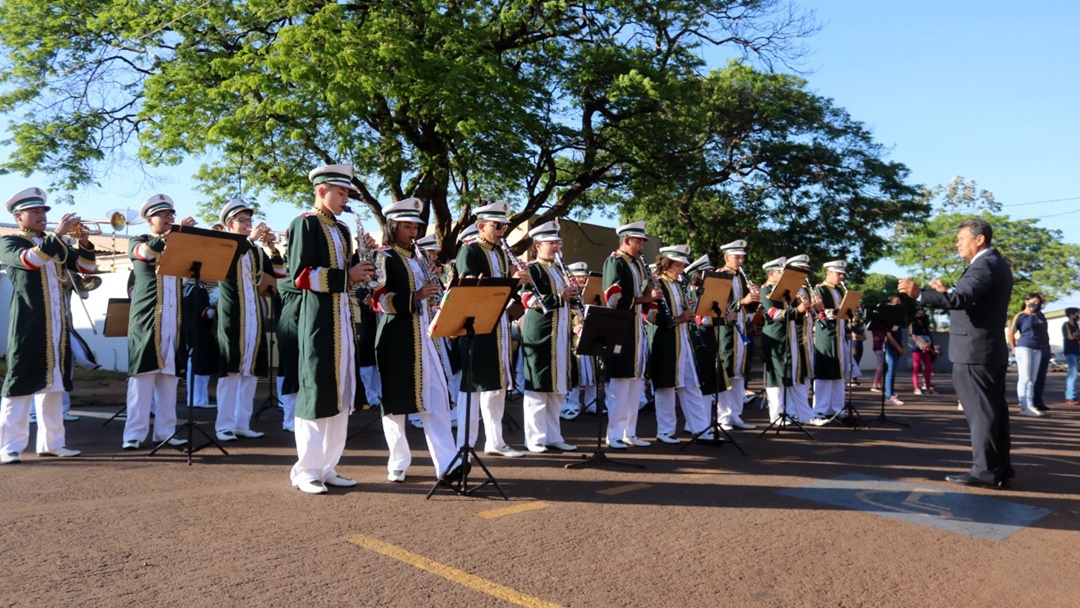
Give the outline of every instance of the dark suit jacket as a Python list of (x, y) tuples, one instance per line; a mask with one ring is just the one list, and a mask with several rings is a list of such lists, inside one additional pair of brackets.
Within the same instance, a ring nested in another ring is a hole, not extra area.
[(949, 358), (954, 363), (1006, 366), (1008, 361), (1008, 349), (1004, 333), (1008, 317), (1008, 309), (1013, 283), (1011, 268), (996, 250), (992, 249), (980, 256), (968, 266), (954, 288), (949, 292), (941, 293), (931, 290), (922, 291), (920, 299), (923, 304), (933, 307), (950, 310), (950, 329)]

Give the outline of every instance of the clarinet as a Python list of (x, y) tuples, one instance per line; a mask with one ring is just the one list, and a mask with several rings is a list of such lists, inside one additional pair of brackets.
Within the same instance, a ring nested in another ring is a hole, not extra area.
[(660, 312), (664, 314), (668, 318), (667, 328), (671, 328), (675, 326), (674, 318), (669, 309), (665, 298), (656, 278), (644, 263), (639, 261), (644, 266), (644, 270), (651, 290), (661, 292), (661, 297), (657, 302)]
[[(696, 322), (690, 320), (688, 329), (690, 341), (692, 346), (695, 351), (700, 351), (706, 347), (700, 333), (700, 330)], [(688, 308), (691, 302), (689, 294), (687, 281), (684, 275), (680, 275), (678, 283), (682, 300)]]
[(431, 285), (438, 285), (440, 289), (438, 293), (428, 298), (429, 309), (433, 310), (440, 305), (443, 294), (443, 286), (440, 280), (432, 274), (426, 254), (422, 253), (423, 249), (418, 245), (415, 239), (412, 239), (413, 257), (420, 266), (423, 276), (424, 283)]
[[(565, 266), (562, 261), (561, 253), (555, 252), (554, 265), (559, 272), (566, 286), (576, 285), (573, 278)], [(579, 293), (576, 297), (571, 298), (569, 303), (571, 308), (580, 311), (584, 309), (584, 304)]]
[(375, 266), (375, 258), (376, 252), (372, 250), (367, 246), (366, 239), (367, 234), (364, 229), (359, 216), (347, 205), (341, 209), (345, 212), (353, 215), (356, 227), (357, 254), (360, 261), (371, 262), (375, 267), (375, 271), (372, 277), (365, 285), (371, 292), (382, 282), (377, 264)]
[[(527, 266), (518, 258), (509, 245), (505, 238), (501, 238), (500, 244), (505, 254), (510, 262), (515, 268), (519, 272), (527, 269)], [(542, 314), (547, 315), (550, 311), (543, 301), (543, 296), (540, 292), (538, 286), (532, 282), (527, 283), (532, 294), (538, 303)]]
[[(745, 333), (738, 321), (734, 321), (734, 326), (741, 340), (744, 345), (749, 345), (752, 341)], [(745, 272), (740, 266), (737, 271), (747, 286), (748, 290), (759, 289), (748, 278)], [(739, 302), (733, 299), (729, 309), (730, 312), (737, 312), (741, 306)]]

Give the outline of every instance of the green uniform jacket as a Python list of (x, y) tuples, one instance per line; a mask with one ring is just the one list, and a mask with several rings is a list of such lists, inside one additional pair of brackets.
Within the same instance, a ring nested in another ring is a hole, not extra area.
[[(272, 258), (248, 239), (241, 244), (235, 264), (230, 268), (225, 280), (220, 282), (217, 306), (218, 324), (217, 340), (220, 348), (220, 374), (238, 373), (249, 375), (265, 375), (267, 368), (266, 345), (264, 339), (264, 315), (263, 300), (257, 293), (265, 272), (277, 278), (283, 278), (285, 274), (283, 258), (278, 254)], [(248, 323), (256, 323), (254, 357), (248, 369), (241, 369), (243, 356), (248, 347), (245, 338)], [(247, 310), (241, 281), (251, 280), (255, 295), (255, 311)], [(242, 266), (245, 259), (249, 261), (251, 272), (250, 279), (242, 276)]]
[(299, 321), (299, 312), (302, 292), (298, 289), (290, 278), (285, 278), (278, 281), (278, 290), (281, 302), (280, 310), (277, 321), (276, 335), (277, 339), (279, 374), (283, 378), (282, 383), (281, 393), (285, 395), (297, 394), (299, 388), (298, 369), (299, 365), (297, 328)]
[[(504, 313), (494, 332), (475, 336), (474, 357), (474, 365), (472, 371), (472, 387), (465, 386), (463, 377), (461, 391), (466, 392), (476, 392), (491, 391), (510, 387), (503, 382), (509, 379), (509, 326)], [(459, 250), (455, 265), (458, 277), (507, 277), (512, 274), (510, 264), (502, 250), (496, 245), (479, 238)], [(462, 366), (468, 355), (466, 348), (459, 348)], [(491, 258), (494, 253), (494, 264)]]
[(606, 378), (644, 378), (646, 339), (642, 306), (634, 304), (635, 299), (641, 297), (648, 280), (647, 276), (648, 270), (641, 260), (619, 251), (614, 251), (605, 261), (603, 268), (603, 277), (604, 293), (607, 307), (634, 312), (634, 332), (630, 343), (634, 347), (625, 349), (622, 354), (608, 356), (606, 360)]
[[(185, 366), (187, 349), (184, 337), (185, 332), (182, 314), (177, 314), (175, 320), (163, 317), (164, 286), (172, 283), (175, 300), (172, 304), (177, 312), (181, 311), (183, 292), (179, 277), (159, 276), (156, 272), (158, 260), (166, 245), (166, 237), (145, 234), (132, 237), (129, 242), (129, 258), (132, 262), (133, 285), (128, 328), (129, 375), (135, 375), (165, 368), (165, 355), (162, 351), (162, 324), (176, 323), (175, 371), (178, 376)], [(145, 245), (150, 252), (145, 260), (137, 254), (138, 245)]]
[(571, 334), (570, 309), (560, 294), (566, 286), (550, 261), (540, 260), (528, 265), (531, 277), (549, 312), (545, 316), (540, 309), (531, 290), (523, 287), (522, 298), (526, 310), (520, 323), (525, 377), (525, 389), (529, 391), (566, 394), (572, 385), (570, 340)]
[[(739, 329), (745, 332), (745, 324), (736, 329), (736, 324), (721, 320), (718, 333), (724, 368), (728, 376), (740, 376), (748, 379), (750, 369), (749, 348), (742, 348), (742, 360), (736, 361), (736, 342), (741, 343), (742, 339), (739, 333)], [(721, 276), (732, 280), (733, 287), (729, 295), (728, 305), (743, 297), (748, 293), (748, 286), (743, 278), (738, 274), (726, 268), (721, 272)], [(743, 324), (750, 319), (750, 311), (741, 306), (739, 308)]]
[[(7, 362), (8, 368), (2, 390), (3, 397), (24, 396), (35, 394), (51, 384), (51, 374), (58, 361), (61, 377), (55, 380), (63, 384), (65, 391), (71, 391), (71, 356), (68, 312), (69, 303), (59, 282), (64, 278), (64, 269), (78, 272), (80, 264), (85, 271), (93, 268), (95, 256), (91, 248), (86, 250), (70, 246), (53, 233), (45, 234), (39, 246), (25, 232), (17, 235), (8, 235), (0, 239), (0, 261), (6, 268), (13, 287), (9, 313)], [(50, 298), (60, 298), (60, 353), (55, 352)], [(47, 264), (54, 265), (57, 281), (56, 290), (49, 290)], [(46, 262), (39, 266), (33, 261)]]
[(833, 316), (840, 303), (837, 299), (834, 288), (827, 283), (823, 283), (817, 287), (816, 291), (820, 296), (825, 309), (835, 311), (827, 316), (822, 314), (817, 320), (813, 337), (815, 350), (814, 365), (814, 376), (819, 379), (828, 380), (843, 379), (843, 372), (840, 360), (841, 346), (840, 341), (844, 338), (838, 331), (838, 321), (834, 318), (827, 318)]
[(426, 335), (427, 323), (423, 323), (424, 304), (416, 302), (415, 295), (417, 282), (417, 270), (410, 264), (411, 250), (395, 246), (381, 250), (385, 253), (377, 258), (383, 283), (376, 286), (373, 297), (373, 305), (382, 312), (375, 337), (375, 353), (382, 384), (382, 410), (384, 415), (416, 413), (426, 411), (421, 392), (428, 374), (444, 374), (443, 368), (429, 369), (422, 364), (423, 342), (432, 340)]
[[(762, 332), (762, 346), (766, 377), (766, 387), (793, 386), (792, 363), (793, 359), (789, 341), (790, 331), (797, 331), (797, 321), (806, 315), (798, 313), (796, 307), (774, 302), (767, 298), (775, 286), (767, 284), (761, 288), (761, 302), (765, 320)], [(797, 346), (800, 350), (798, 360), (799, 364), (795, 381), (802, 383), (809, 377), (809, 353), (800, 331)]]
[[(299, 291), (299, 308), (297, 324), (298, 378), (296, 417), (310, 420), (335, 416), (352, 405), (352, 395), (338, 395), (345, 379), (339, 377), (339, 373), (357, 374), (353, 364), (342, 372), (343, 357), (353, 361), (355, 346), (353, 339), (346, 339), (345, 331), (352, 332), (352, 322), (349, 300), (348, 264), (352, 257), (353, 245), (348, 226), (331, 216), (313, 211), (300, 214), (290, 225), (287, 258), (290, 276)], [(344, 251), (340, 253), (335, 246), (335, 234)], [(353, 385), (359, 387), (354, 378)]]

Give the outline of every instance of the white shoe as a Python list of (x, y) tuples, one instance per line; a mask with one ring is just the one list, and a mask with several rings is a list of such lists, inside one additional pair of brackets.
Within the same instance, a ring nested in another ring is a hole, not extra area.
[(166, 441), (167, 444), (175, 447), (185, 445), (187, 444), (187, 440), (174, 437), (167, 440)]
[(38, 456), (68, 457), (72, 457), (80, 455), (81, 451), (69, 449), (64, 447), (54, 449), (42, 452), (38, 452)]
[(957, 408), (957, 410), (962, 411), (964, 410), (962, 403), (958, 401)]
[(263, 437), (265, 433), (248, 429), (242, 429), (238, 428), (233, 431), (236, 437), (252, 438), (256, 438)]
[(887, 399), (884, 402), (885, 405), (894, 406), (900, 406), (905, 404), (900, 400), (894, 395), (894, 396)]
[(222, 431), (216, 433), (216, 437), (218, 441), (225, 442), (236, 441), (237, 437), (233, 431)]
[(506, 457), (513, 458), (525, 456), (523, 452), (514, 449), (507, 445), (503, 445), (491, 450), (485, 450), (485, 453), (489, 455), (500, 455)]
[(546, 448), (547, 447), (556, 449), (562, 451), (574, 451), (578, 449), (576, 445), (569, 444), (563, 441), (547, 444)]
[(0, 464), (14, 464), (21, 463), (21, 457), (19, 453), (13, 451), (0, 454)]
[(623, 450), (627, 449), (628, 445), (617, 439), (612, 439), (608, 438), (606, 443), (609, 448), (614, 449), (619, 449)]
[(416, 418), (418, 419), (413, 419), (409, 420), (410, 425), (414, 428), (419, 429), (423, 429), (424, 425), (422, 419)]
[(528, 445), (527, 448), (529, 452), (538, 453), (546, 453), (548, 450), (546, 446), (540, 445)]
[(64, 413), (63, 416), (63, 421), (67, 422), (68, 421), (77, 421), (80, 419), (79, 416), (74, 415), (69, 413)]
[[(747, 423), (741, 420), (733, 420), (730, 425), (736, 428), (745, 430), (749, 430), (756, 429), (757, 425), (751, 423)], [(729, 430), (728, 428), (724, 430)]]
[(123, 442), (122, 447), (123, 450), (137, 450), (140, 446), (140, 442), (137, 440), (127, 440)]
[(307, 480), (295, 485), (296, 488), (302, 492), (309, 494), (322, 494), (327, 493), (328, 490), (324, 484), (316, 480)]
[(406, 477), (405, 471), (400, 470), (389, 471), (387, 478), (390, 482), (400, 483), (404, 481)]
[(829, 417), (825, 416), (816, 416), (807, 422), (807, 423), (814, 426), (818, 426), (818, 427), (827, 425), (829, 422)]
[(1042, 417), (1045, 415), (1038, 410), (1033, 409), (1029, 408), (1021, 408), (1019, 415), (1023, 416), (1032, 417)]
[(336, 487), (353, 487), (357, 485), (357, 481), (343, 477), (339, 475), (335, 475), (335, 476), (323, 482), (324, 485)]
[(721, 423), (720, 425), (721, 429), (722, 429), (726, 431), (732, 431), (736, 428), (735, 427), (732, 423)]
[(669, 434), (663, 433), (658, 433), (656, 436), (657, 441), (667, 444), (678, 444), (682, 442), (678, 439)]
[(564, 420), (574, 420), (579, 416), (581, 412), (580, 408), (574, 407), (568, 407), (561, 410), (560, 417)]
[(624, 437), (622, 441), (627, 445), (631, 445), (637, 447), (647, 447), (651, 445), (651, 442), (646, 441), (640, 439), (636, 437)]

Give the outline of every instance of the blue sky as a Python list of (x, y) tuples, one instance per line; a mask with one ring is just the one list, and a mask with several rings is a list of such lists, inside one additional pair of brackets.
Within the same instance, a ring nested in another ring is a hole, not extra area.
[[(1062, 230), (1066, 241), (1080, 244), (1080, 172), (1074, 150), (1080, 137), (1077, 102), (1080, 97), (1080, 45), (1076, 40), (1080, 19), (1080, 3), (1052, 0), (1030, 5), (1001, 2), (907, 0), (893, 3), (849, 0), (805, 0), (799, 5), (815, 11), (824, 29), (806, 42), (810, 52), (803, 64), (811, 90), (830, 98), (871, 129), (878, 141), (890, 149), (889, 157), (910, 167), (912, 182), (927, 185), (946, 183), (957, 175), (976, 180), (981, 188), (992, 191), (1012, 217), (1044, 218), (1041, 225)], [(196, 166), (194, 162), (177, 168), (149, 171), (164, 180), (156, 184), (146, 182), (130, 167), (118, 169), (104, 179), (102, 187), (76, 193), (82, 217), (104, 218), (106, 210), (126, 206), (137, 207), (154, 192), (168, 192), (182, 208), (200, 198), (189, 178)], [(0, 175), (0, 195), (5, 197), (31, 185), (46, 185), (47, 179)], [(298, 209), (280, 203), (266, 209), (267, 220), (273, 229), (283, 230)], [(874, 265), (874, 271), (896, 273), (900, 270), (886, 261)]]

